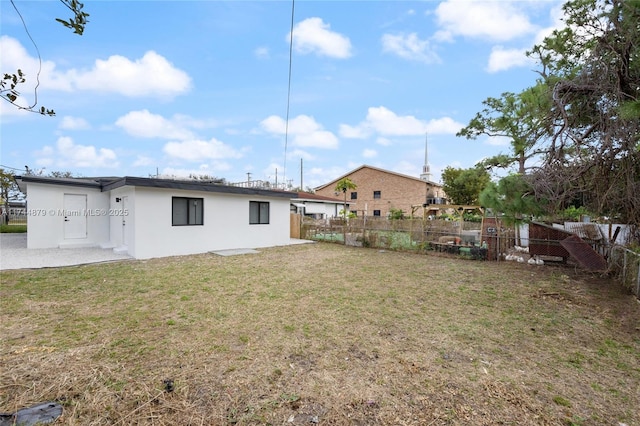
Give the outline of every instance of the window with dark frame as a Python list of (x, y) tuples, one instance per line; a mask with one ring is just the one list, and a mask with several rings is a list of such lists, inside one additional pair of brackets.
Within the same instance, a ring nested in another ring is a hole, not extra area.
[(380, 217), (381, 215), (381, 211), (379, 210), (373, 210), (373, 216), (375, 216)]
[(380, 199), (381, 197), (381, 191), (373, 191), (373, 198), (376, 199)]
[(351, 192), (351, 200), (356, 200), (357, 198), (357, 192)]
[(172, 197), (172, 226), (190, 226), (203, 225), (203, 198)]
[(250, 217), (249, 224), (269, 224), (269, 217), (270, 203), (266, 202), (250, 201), (249, 205), (250, 209), (249, 213)]

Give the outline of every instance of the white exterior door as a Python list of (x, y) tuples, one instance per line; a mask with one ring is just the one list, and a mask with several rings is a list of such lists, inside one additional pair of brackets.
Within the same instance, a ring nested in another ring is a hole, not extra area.
[(87, 218), (86, 214), (87, 204), (87, 196), (83, 194), (64, 194), (64, 239), (81, 239), (87, 237)]
[(123, 246), (127, 246), (127, 234), (126, 223), (128, 218), (127, 216), (129, 212), (128, 211), (128, 196), (123, 196), (122, 199), (122, 217), (121, 215), (122, 221), (122, 244)]

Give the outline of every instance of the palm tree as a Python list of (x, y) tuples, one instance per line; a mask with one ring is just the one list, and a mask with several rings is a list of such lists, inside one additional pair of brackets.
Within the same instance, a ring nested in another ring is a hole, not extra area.
[(339, 180), (336, 185), (335, 190), (337, 192), (342, 192), (344, 195), (343, 216), (346, 221), (346, 194), (347, 190), (352, 190), (357, 189), (357, 185), (347, 177), (346, 177)]

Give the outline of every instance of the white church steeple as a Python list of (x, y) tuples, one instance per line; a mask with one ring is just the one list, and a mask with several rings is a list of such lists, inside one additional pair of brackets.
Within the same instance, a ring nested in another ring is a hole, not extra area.
[(423, 170), (420, 176), (420, 179), (426, 181), (431, 181), (432, 177), (430, 170), (430, 166), (428, 162), (428, 136), (429, 135), (425, 134), (425, 159), (423, 167)]

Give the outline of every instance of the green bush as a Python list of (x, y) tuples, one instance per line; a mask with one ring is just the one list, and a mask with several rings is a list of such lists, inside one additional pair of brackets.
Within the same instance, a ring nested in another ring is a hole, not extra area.
[(9, 225), (3, 224), (1, 225), (0, 226), (0, 233), (26, 233), (27, 231), (27, 225)]

